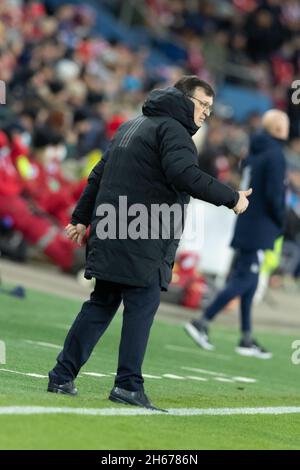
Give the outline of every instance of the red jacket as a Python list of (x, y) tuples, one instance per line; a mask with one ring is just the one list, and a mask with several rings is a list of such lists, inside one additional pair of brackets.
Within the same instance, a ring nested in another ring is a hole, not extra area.
[(0, 195), (9, 196), (18, 195), (22, 190), (22, 183), (11, 158), (11, 154), (8, 140), (6, 134), (0, 130)]

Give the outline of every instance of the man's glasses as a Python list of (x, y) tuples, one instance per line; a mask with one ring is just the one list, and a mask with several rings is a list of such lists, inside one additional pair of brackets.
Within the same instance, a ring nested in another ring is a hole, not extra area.
[(186, 95), (190, 98), (192, 98), (199, 102), (202, 108), (210, 113), (212, 112), (213, 108), (210, 104), (203, 101), (191, 95)]

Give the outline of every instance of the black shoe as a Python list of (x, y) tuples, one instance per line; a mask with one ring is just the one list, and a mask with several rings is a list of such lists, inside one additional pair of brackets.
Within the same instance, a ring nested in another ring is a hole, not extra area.
[(238, 347), (236, 347), (235, 351), (239, 354), (243, 356), (254, 357), (261, 359), (271, 359), (272, 357), (272, 353), (268, 351), (258, 344), (256, 340), (252, 339), (248, 341), (242, 339), (239, 344)]
[(53, 381), (49, 381), (47, 390), (48, 392), (57, 393), (74, 396), (76, 396), (78, 392), (73, 381), (70, 381), (63, 384), (57, 384)]
[(185, 324), (184, 327), (185, 330), (192, 339), (201, 347), (206, 350), (211, 351), (215, 349), (214, 345), (210, 343), (208, 336), (208, 329), (204, 327), (201, 327), (198, 322), (194, 321)]
[(141, 390), (142, 391), (129, 391), (125, 389), (117, 387), (113, 387), (111, 391), (108, 399), (116, 403), (137, 406), (144, 407), (148, 409), (159, 411), (168, 412), (167, 410), (161, 409), (156, 407), (152, 405), (145, 393)]

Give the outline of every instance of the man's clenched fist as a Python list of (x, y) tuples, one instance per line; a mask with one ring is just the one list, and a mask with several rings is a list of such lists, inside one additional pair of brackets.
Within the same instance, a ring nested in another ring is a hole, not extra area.
[(252, 194), (252, 188), (251, 188), (246, 191), (238, 191), (239, 193), (239, 198), (238, 202), (234, 208), (233, 209), (235, 213), (239, 215), (246, 211), (247, 208), (249, 204), (249, 202), (247, 198)]
[(83, 238), (84, 238), (86, 232), (86, 228), (85, 225), (81, 224), (71, 225), (73, 224), (68, 224), (65, 228), (66, 233), (68, 238), (75, 242), (76, 243), (81, 246)]

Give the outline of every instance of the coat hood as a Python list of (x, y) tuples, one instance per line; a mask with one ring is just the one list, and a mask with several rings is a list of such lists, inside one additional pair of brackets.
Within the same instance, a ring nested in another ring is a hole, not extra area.
[(142, 111), (145, 116), (163, 116), (170, 117), (178, 121), (186, 128), (190, 135), (195, 134), (199, 128), (194, 121), (194, 103), (179, 90), (174, 87), (169, 87), (164, 89), (156, 89), (151, 91), (143, 106)]

